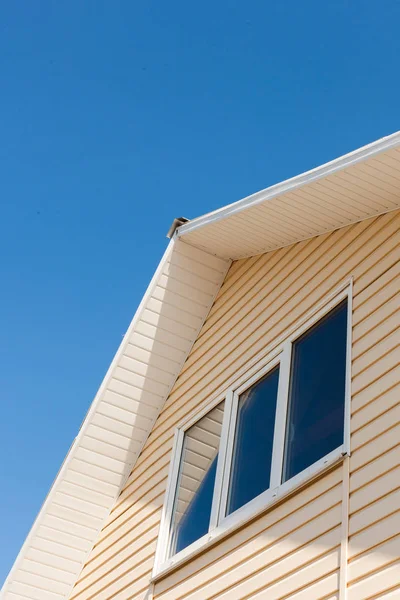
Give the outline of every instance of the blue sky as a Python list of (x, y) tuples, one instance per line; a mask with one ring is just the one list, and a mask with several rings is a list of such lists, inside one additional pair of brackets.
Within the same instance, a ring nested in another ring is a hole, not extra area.
[(283, 1), (195, 2), (180, 1), (116, 2), (70, 0), (66, 2), (17, 0), (0, 4), (0, 203), (0, 260), (1, 292), (0, 297), (2, 418), (0, 422), (0, 583), (4, 579), (32, 523), (130, 321), (166, 245), (165, 235), (174, 216), (193, 218), (400, 129), (399, 27), (400, 3), (396, 0)]

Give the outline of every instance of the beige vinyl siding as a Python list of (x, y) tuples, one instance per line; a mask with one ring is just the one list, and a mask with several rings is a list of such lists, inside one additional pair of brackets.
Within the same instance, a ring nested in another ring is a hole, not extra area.
[(152, 592), (155, 600), (188, 600), (264, 598), (286, 598), (296, 600), (331, 600), (338, 598), (343, 488), (340, 466), (163, 578), (150, 590), (150, 580), (171, 454), (174, 426), (222, 392), (292, 330), (301, 318), (352, 275), (354, 279), (352, 416), (351, 426), (353, 455), (350, 460), (350, 511), (348, 556), (349, 600), (384, 597), (400, 585), (400, 568), (396, 569), (400, 545), (399, 487), (400, 447), (399, 401), (400, 361), (399, 351), (400, 215), (397, 211), (265, 254), (233, 263), (206, 321), (129, 478), (106, 522), (72, 593), (73, 600), (150, 600)]
[(387, 259), (383, 260), (375, 271), (377, 279), (355, 296), (354, 311), (353, 375), (352, 424), (352, 455), (350, 461), (350, 498), (348, 592), (348, 600), (361, 600), (369, 598), (381, 598), (385, 592), (392, 590), (394, 597), (400, 597), (400, 367), (400, 254), (397, 249), (397, 262), (392, 263)]

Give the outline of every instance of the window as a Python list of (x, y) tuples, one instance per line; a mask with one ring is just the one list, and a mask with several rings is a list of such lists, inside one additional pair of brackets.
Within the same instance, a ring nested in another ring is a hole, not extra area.
[(293, 343), (292, 362), (286, 435), (283, 481), (288, 480), (339, 446), (343, 441), (346, 359), (347, 309), (347, 302), (344, 301), (311, 329)]
[(178, 552), (206, 534), (209, 530), (219, 448), (224, 410), (224, 401), (186, 431), (184, 438), (171, 526), (171, 545), (169, 551), (170, 555)]
[(338, 460), (349, 451), (349, 361), (348, 350), (350, 335), (350, 285), (304, 322), (285, 340), (278, 344), (263, 365), (249, 372), (210, 407), (177, 430), (173, 457), (156, 558), (155, 573), (162, 572), (214, 539), (256, 514), (270, 504)]
[(227, 509), (227, 514), (230, 514), (263, 492), (270, 487), (270, 480), (273, 440), (279, 375), (279, 366), (273, 370), (239, 396), (234, 443)]

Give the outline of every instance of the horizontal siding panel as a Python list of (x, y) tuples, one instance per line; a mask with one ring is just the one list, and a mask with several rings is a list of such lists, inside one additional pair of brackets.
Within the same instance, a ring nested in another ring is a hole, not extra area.
[(363, 320), (353, 328), (354, 342), (357, 342), (374, 329), (378, 328), (387, 317), (397, 312), (399, 304), (399, 294), (395, 293), (383, 306), (381, 310), (376, 310), (369, 314), (368, 317)]
[(180, 281), (164, 274), (158, 279), (158, 286), (171, 291), (189, 300), (202, 306), (206, 307), (212, 302), (212, 294), (206, 293), (198, 289), (183, 281)]
[(196, 327), (189, 326), (178, 320), (174, 320), (164, 314), (160, 314), (147, 309), (143, 311), (142, 318), (143, 322), (161, 329), (162, 330), (169, 332), (185, 340), (191, 341), (196, 334)]
[(400, 436), (400, 426), (398, 425), (390, 429), (352, 453), (350, 460), (350, 468), (352, 472), (360, 468), (366, 464), (374, 460), (399, 444)]
[[(389, 408), (378, 417), (352, 435), (352, 447), (353, 451), (366, 444), (376, 437), (382, 434), (393, 427), (400, 424), (400, 399), (397, 394), (398, 402), (395, 406)], [(394, 388), (394, 392), (398, 394), (399, 392), (398, 388)]]
[(97, 479), (101, 481), (104, 481), (109, 484), (117, 487), (120, 482), (120, 476), (117, 474), (101, 466), (97, 466), (88, 462), (84, 459), (79, 459), (75, 457), (69, 462), (69, 466), (72, 470)]
[(122, 462), (111, 458), (104, 454), (86, 448), (80, 447), (76, 453), (76, 457), (87, 462), (121, 475), (125, 472), (125, 464)]
[(226, 262), (220, 258), (208, 252), (200, 252), (195, 248), (188, 244), (182, 240), (178, 240), (176, 247), (176, 251), (183, 256), (189, 258), (202, 265), (204, 265), (221, 274), (225, 272), (226, 268)]
[[(52, 579), (56, 583), (64, 584), (68, 586), (68, 589), (74, 582), (75, 578), (75, 574), (66, 571), (66, 570), (57, 568), (46, 564), (41, 564), (40, 562), (29, 560), (31, 559), (26, 558), (23, 564), (24, 570), (28, 576), (28, 574), (38, 575), (36, 576)], [(22, 578), (19, 579), (22, 581)]]
[(397, 346), (385, 355), (379, 358), (368, 368), (368, 372), (355, 376), (352, 382), (352, 393), (357, 394), (373, 382), (381, 378), (385, 374), (400, 364), (400, 354)]
[(180, 351), (186, 353), (187, 349), (191, 344), (189, 339), (178, 336), (168, 331), (160, 329), (141, 320), (136, 327), (137, 332), (148, 338), (148, 339), (153, 341), (156, 340), (168, 346), (168, 347), (175, 348)]
[(369, 575), (377, 572), (387, 565), (393, 563), (394, 560), (398, 560), (399, 552), (400, 536), (395, 536), (382, 544), (369, 550), (358, 558), (350, 562), (348, 569), (348, 580), (350, 583), (360, 579), (365, 578)]
[(386, 337), (397, 331), (397, 335), (399, 335), (398, 331), (400, 326), (399, 321), (399, 316), (398, 311), (394, 311), (390, 316), (385, 316), (384, 320), (381, 321), (379, 325), (370, 332), (369, 335), (363, 336), (353, 347), (353, 358), (355, 359), (363, 355), (367, 351), (373, 347), (375, 343), (381, 342)]
[[(165, 268), (164, 272), (166, 276), (170, 277), (175, 281), (177, 281), (191, 287), (195, 290), (213, 296), (218, 292), (219, 285), (218, 281), (209, 280), (205, 272), (205, 276), (201, 276), (200, 272), (193, 272), (193, 270), (188, 270), (177, 264), (177, 259), (174, 259), (168, 263)], [(219, 274), (213, 273), (214, 279), (219, 278)], [(204, 268), (200, 267), (198, 271), (203, 271)]]
[(71, 586), (66, 583), (54, 580), (50, 577), (43, 577), (37, 574), (25, 571), (21, 569), (17, 573), (17, 578), (20, 583), (35, 588), (39, 590), (45, 590), (47, 589), (55, 594), (65, 595), (69, 590)]
[[(81, 574), (80, 580), (74, 589), (74, 595), (78, 596), (90, 587), (92, 593), (94, 588), (101, 589), (104, 582), (104, 578), (108, 576), (110, 582), (118, 578), (114, 576), (116, 568), (120, 568), (122, 572), (131, 571), (141, 564), (143, 559), (155, 554), (154, 553), (157, 540), (158, 526), (151, 528), (140, 536), (140, 543), (132, 543), (138, 540), (138, 538), (131, 537), (131, 542), (126, 543), (118, 552), (111, 553), (112, 548), (108, 548), (107, 553), (99, 556), (97, 560), (88, 562)], [(98, 570), (99, 566), (103, 567), (100, 575)]]
[(267, 550), (260, 550), (242, 565), (233, 567), (231, 565), (229, 571), (220, 573), (217, 579), (210, 581), (209, 585), (198, 587), (194, 593), (180, 595), (179, 589), (173, 589), (170, 596), (156, 595), (160, 598), (173, 598), (177, 600), (181, 598), (187, 598), (191, 600), (201, 600), (212, 597), (225, 598), (232, 600), (240, 600), (244, 597), (255, 592), (261, 587), (265, 587), (296, 572), (306, 564), (316, 560), (338, 545), (340, 541), (340, 532), (338, 527), (322, 535), (321, 530), (326, 530), (340, 522), (340, 510), (334, 510), (329, 513), (310, 523), (305, 528), (301, 528), (280, 542), (270, 544)]
[(14, 594), (25, 599), (34, 600), (61, 600), (65, 596), (61, 593), (56, 593), (51, 591), (47, 591), (32, 585), (28, 585), (25, 583), (13, 581), (9, 587), (9, 592)]
[(157, 336), (157, 341), (153, 338), (136, 331), (129, 337), (128, 343), (153, 353), (160, 357), (169, 359), (181, 364), (185, 358), (185, 351), (172, 346), (162, 341)]
[(182, 302), (179, 302), (181, 306), (179, 309), (176, 305), (169, 304), (156, 298), (157, 297), (152, 296), (147, 303), (147, 309), (156, 315), (162, 315), (174, 322), (181, 323), (196, 332), (202, 326), (202, 318), (199, 310), (191, 311), (189, 300), (185, 309), (183, 309)]
[[(381, 260), (370, 268), (354, 282), (354, 292), (357, 298), (357, 306), (361, 309), (360, 315), (366, 316), (366, 311), (361, 310), (364, 303), (375, 297), (385, 297), (385, 293), (384, 288), (389, 285), (392, 289), (391, 281), (400, 275), (400, 268), (398, 258), (399, 247), (395, 244)], [(357, 317), (359, 321), (362, 317)]]
[(128, 356), (128, 357), (148, 365), (155, 369), (162, 369), (168, 373), (176, 373), (177, 369), (179, 369), (180, 362), (169, 358), (160, 356), (150, 351), (128, 343), (124, 350), (124, 355)]
[(400, 365), (395, 364), (391, 364), (388, 371), (382, 375), (379, 379), (370, 383), (359, 393), (352, 395), (352, 412), (353, 414), (360, 410), (369, 404), (379, 399), (381, 395), (382, 395), (397, 385), (399, 381), (400, 369)]
[(37, 562), (39, 564), (44, 565), (48, 565), (57, 569), (63, 570), (68, 573), (76, 574), (80, 572), (81, 566), (78, 561), (70, 561), (64, 558), (61, 558), (50, 553), (44, 552), (40, 550), (34, 548), (30, 548), (26, 555), (26, 559)]
[[(365, 351), (363, 355), (353, 361), (353, 376), (356, 377), (366, 369), (379, 360), (381, 360), (389, 353), (399, 348), (400, 344), (400, 324), (399, 322), (394, 331), (391, 331), (380, 340), (376, 340), (372, 347)], [(400, 294), (399, 299), (400, 301)]]
[(158, 383), (164, 385), (169, 386), (173, 382), (175, 375), (173, 371), (166, 370), (164, 365), (162, 369), (159, 366), (155, 367), (132, 358), (126, 355), (123, 355), (119, 363), (122, 368), (144, 377), (148, 377)]
[(41, 525), (38, 529), (38, 535), (42, 538), (48, 540), (46, 541), (54, 542), (58, 544), (64, 544), (70, 548), (85, 552), (89, 551), (91, 547), (91, 543), (87, 540), (76, 535), (58, 530), (53, 529), (47, 526)]
[[(157, 285), (152, 292), (152, 299), (162, 303), (163, 305), (173, 306), (180, 311), (193, 315), (195, 320), (204, 317), (204, 305), (200, 303), (194, 302), (189, 298), (183, 296), (169, 289)], [(194, 324), (196, 321), (193, 321)]]
[(69, 467), (66, 472), (65, 481), (79, 485), (83, 488), (91, 490), (110, 497), (114, 498), (118, 490), (117, 486), (111, 484), (107, 482), (100, 480), (96, 477), (94, 475), (90, 476), (86, 474), (81, 473)]
[(351, 426), (353, 437), (357, 434), (360, 429), (367, 426), (372, 423), (386, 412), (397, 406), (400, 401), (400, 379), (398, 384), (388, 390), (386, 390), (376, 399), (361, 408), (356, 413), (352, 415)]
[[(366, 288), (355, 296), (355, 304), (353, 314), (353, 327), (359, 325), (363, 320), (368, 319), (371, 314), (382, 307), (398, 293), (400, 278), (400, 262), (396, 261), (384, 274), (380, 275), (382, 267), (381, 263), (375, 266), (372, 275), (369, 271), (363, 276), (373, 280)], [(399, 250), (397, 246), (392, 260), (396, 260)], [(359, 280), (356, 285), (360, 286)], [(375, 274), (376, 279), (373, 278)]]
[(398, 490), (400, 487), (400, 464), (395, 466), (371, 481), (370, 481), (360, 488), (357, 488), (350, 496), (350, 514), (353, 514), (384, 496)]
[[(127, 522), (128, 526), (116, 528), (105, 537), (98, 542), (92, 552), (90, 559), (92, 561), (107, 551), (113, 543), (118, 543), (118, 548), (123, 547), (134, 541), (139, 539), (143, 534), (147, 534), (148, 531), (158, 525), (162, 506), (162, 498), (159, 497), (154, 504), (147, 505), (143, 504), (142, 506), (136, 507), (136, 515)], [(112, 554), (116, 553), (117, 548), (113, 548)], [(104, 556), (102, 556), (100, 561), (104, 561)]]
[(352, 492), (365, 485), (394, 468), (400, 464), (400, 443), (389, 450), (380, 455), (372, 461), (368, 463), (362, 468), (351, 474), (350, 481), (350, 491)]
[(374, 523), (369, 527), (354, 535), (349, 537), (349, 558), (351, 559), (375, 546), (379, 545), (387, 539), (400, 534), (400, 510), (388, 516), (383, 515), (379, 521)]
[(74, 561), (77, 560), (81, 562), (85, 559), (88, 550), (78, 550), (74, 547), (70, 547), (64, 544), (55, 542), (41, 537), (37, 535), (32, 546), (34, 548), (54, 555), (61, 558), (65, 558), (70, 561)]
[(102, 426), (93, 423), (87, 428), (86, 433), (87, 436), (94, 439), (110, 445), (120, 450), (135, 453), (140, 449), (140, 445), (133, 440), (131, 440), (128, 436), (112, 431), (108, 428), (110, 423), (116, 423), (110, 419), (103, 417), (104, 421)]
[(79, 511), (75, 511), (70, 508), (53, 503), (44, 520), (43, 523), (55, 529), (76, 535), (81, 538), (89, 540), (93, 539), (93, 532), (98, 530), (98, 526), (99, 526), (97, 517), (93, 517)]
[(84, 525), (76, 523), (72, 519), (75, 513), (70, 509), (65, 508), (58, 505), (54, 505), (52, 513), (54, 514), (48, 513), (42, 521), (42, 525), (51, 529), (69, 534), (88, 541), (91, 541), (93, 537), (93, 532), (98, 530), (96, 528), (87, 526), (87, 520), (93, 526), (95, 519), (83, 519), (87, 516), (81, 514)]
[(350, 517), (349, 526), (349, 534), (354, 535), (361, 530), (366, 528), (379, 521), (385, 516), (395, 512), (400, 506), (400, 490), (398, 489), (371, 504), (367, 507)]
[(89, 450), (105, 456), (109, 460), (113, 460), (114, 462), (118, 462), (122, 464), (122, 471), (125, 467), (125, 464), (133, 461), (134, 453), (120, 448), (106, 442), (93, 438), (89, 437), (89, 435), (85, 435), (83, 439), (81, 444), (81, 448)]
[(78, 484), (72, 483), (68, 481), (64, 480), (58, 488), (60, 492), (75, 498), (86, 502), (91, 503), (99, 507), (103, 507), (108, 512), (109, 501), (109, 497), (105, 495), (86, 488)]
[[(96, 600), (108, 600), (128, 587), (130, 590), (130, 594), (134, 594), (143, 588), (143, 583), (146, 582), (148, 586), (150, 583), (151, 573), (153, 562), (152, 552), (150, 551), (150, 557), (138, 564), (135, 569), (127, 572), (121, 568), (116, 573), (117, 576), (115, 580), (112, 580), (112, 576), (105, 578), (106, 584), (98, 589), (95, 593)], [(138, 561), (141, 559), (138, 556)], [(119, 575), (117, 573), (121, 571)], [(130, 598), (133, 596), (127, 596)]]
[[(330, 573), (335, 572), (339, 566), (339, 550), (334, 550), (322, 558), (315, 560), (279, 581), (266, 588), (262, 588), (256, 593), (246, 597), (259, 600), (267, 596), (269, 600), (279, 600), (284, 597), (292, 597), (298, 599), (303, 598), (305, 600), (310, 598), (310, 594), (315, 593), (315, 587), (313, 592), (313, 585), (320, 579)], [(337, 575), (332, 578), (331, 584), (328, 588), (326, 580), (320, 587), (320, 593), (331, 593), (337, 589), (338, 581)], [(228, 595), (223, 596), (217, 596), (218, 600), (229, 599)], [(299, 593), (295, 594), (296, 590)]]
[(378, 571), (371, 576), (349, 587), (348, 594), (348, 600), (366, 600), (372, 598), (381, 598), (382, 593), (391, 588), (400, 584), (400, 561), (397, 561), (384, 569)]
[[(175, 267), (181, 269), (189, 274), (193, 274), (200, 278), (204, 281), (211, 282), (215, 285), (219, 285), (222, 273), (226, 270), (226, 264), (222, 261), (218, 269), (216, 269), (211, 266), (202, 263), (197, 260), (194, 263), (193, 259), (181, 252), (181, 243), (178, 242), (177, 251), (171, 258), (167, 264), (165, 272), (174, 275), (169, 269)], [(214, 293), (215, 289), (209, 293)]]
[[(115, 378), (110, 379), (109, 388), (104, 395), (103, 401), (125, 409), (141, 416), (150, 420), (157, 413), (162, 397), (149, 391)], [(143, 427), (147, 423), (143, 421)]]
[(169, 460), (165, 456), (161, 464), (157, 465), (158, 469), (149, 467), (148, 476), (144, 473), (137, 482), (130, 482), (129, 488), (123, 490), (111, 514), (107, 523), (105, 523), (104, 530), (107, 534), (115, 528), (119, 526), (120, 522), (119, 519), (128, 520), (137, 512), (138, 506), (140, 506), (147, 500), (151, 504), (154, 498), (165, 491), (166, 484), (169, 466)]
[[(160, 402), (168, 391), (168, 386), (157, 381), (146, 375), (146, 376), (141, 375), (130, 370), (132, 367), (132, 361), (129, 368), (121, 366), (116, 367), (114, 374), (114, 378), (120, 381), (130, 384), (130, 385), (160, 397)], [(125, 364), (129, 361), (126, 359)]]
[[(181, 597), (189, 585), (195, 589), (209, 581), (215, 582), (216, 578), (230, 569), (234, 571), (239, 565), (279, 540), (290, 545), (290, 535), (303, 524), (308, 523), (332, 510), (332, 528), (338, 521), (338, 507), (341, 499), (340, 470), (336, 470), (297, 495), (271, 510), (261, 518), (256, 520), (245, 528), (245, 538), (242, 531), (236, 532), (219, 544), (170, 575), (162, 579), (156, 586), (157, 595), (164, 600)], [(297, 546), (301, 545), (298, 540)], [(277, 551), (279, 553), (279, 545)]]

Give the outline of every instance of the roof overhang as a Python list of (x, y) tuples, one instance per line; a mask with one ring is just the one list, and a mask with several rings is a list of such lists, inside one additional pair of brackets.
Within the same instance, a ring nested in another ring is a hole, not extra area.
[(121, 488), (129, 475), (204, 322), (232, 260), (269, 251), (400, 207), (400, 132), (341, 158), (178, 227), (156, 271), (62, 467), (3, 587), (1, 597), (5, 600), (65, 600), (70, 597), (71, 591)]
[(188, 243), (221, 257), (233, 260), (266, 252), (393, 210), (400, 208), (400, 132), (391, 135), (305, 173), (263, 190), (241, 200), (188, 222), (177, 229), (176, 235)]

